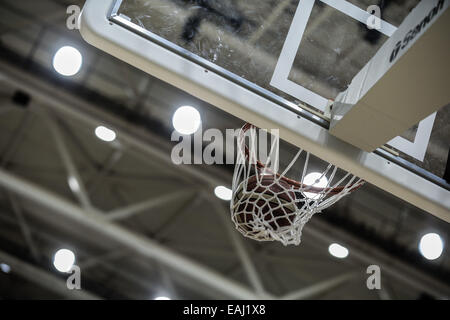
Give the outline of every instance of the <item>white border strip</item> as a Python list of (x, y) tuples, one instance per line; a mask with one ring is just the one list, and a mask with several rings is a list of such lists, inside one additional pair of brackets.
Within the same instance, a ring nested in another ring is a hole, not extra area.
[(434, 113), (423, 120), (419, 123), (414, 142), (411, 142), (404, 138), (400, 136), (397, 137), (388, 142), (389, 145), (423, 162), (430, 140), (431, 135), (436, 116), (437, 113)]
[(301, 0), (298, 6), (284, 44), (276, 66), (271, 80), (270, 85), (299, 99), (303, 102), (308, 104), (324, 112), (328, 103), (327, 99), (316, 93), (288, 79), (291, 70), (301, 42), (315, 2), (315, 0)]

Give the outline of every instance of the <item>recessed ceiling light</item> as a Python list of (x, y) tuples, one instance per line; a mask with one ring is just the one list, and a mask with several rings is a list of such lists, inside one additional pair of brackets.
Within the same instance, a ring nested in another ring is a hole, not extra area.
[(227, 201), (231, 200), (232, 196), (232, 190), (226, 187), (222, 186), (219, 186), (215, 188), (214, 192), (217, 197), (223, 200)]
[[(322, 174), (317, 172), (312, 172), (314, 173), (307, 174), (304, 178), (303, 183), (308, 186), (318, 187), (323, 188), (327, 186), (328, 184), (328, 179), (323, 175)], [(307, 198), (314, 199), (318, 199), (320, 196), (320, 194), (311, 192), (303, 192), (303, 193)]]
[(201, 117), (199, 112), (194, 107), (188, 106), (183, 106), (178, 108), (174, 114), (172, 120), (173, 125), (176, 131), (184, 135), (189, 135), (195, 133), (201, 125)]
[(345, 258), (348, 256), (349, 252), (347, 248), (343, 246), (336, 243), (334, 243), (329, 246), (328, 250), (331, 255), (338, 258)]
[(168, 297), (164, 296), (159, 296), (154, 299), (155, 300), (172, 300)]
[(444, 248), (443, 242), (441, 238), (438, 234), (434, 233), (428, 233), (421, 238), (419, 245), (419, 250), (422, 255), (427, 259), (430, 260), (434, 260), (440, 257), (443, 251), (443, 246)]
[(66, 249), (60, 249), (55, 253), (54, 257), (53, 264), (58, 271), (62, 272), (66, 272), (70, 271), (75, 262), (75, 257), (74, 253), (70, 250)]
[(53, 66), (56, 71), (60, 74), (64, 76), (72, 76), (78, 73), (81, 68), (82, 64), (82, 56), (80, 52), (76, 48), (69, 46), (64, 46), (58, 50), (55, 54), (53, 58)]
[(11, 271), (11, 267), (7, 264), (3, 263), (0, 263), (0, 270), (5, 273), (9, 273)]
[(98, 138), (106, 142), (111, 142), (115, 140), (116, 138), (116, 133), (112, 130), (106, 127), (102, 126), (98, 126), (95, 130), (95, 133)]
[(80, 186), (78, 181), (75, 177), (71, 176), (68, 178), (68, 182), (70, 189), (74, 192), (78, 192), (80, 190)]

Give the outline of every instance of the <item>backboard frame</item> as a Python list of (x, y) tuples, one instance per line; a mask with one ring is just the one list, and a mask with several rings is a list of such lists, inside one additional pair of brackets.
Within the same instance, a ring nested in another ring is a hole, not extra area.
[(190, 94), (261, 128), (279, 128), (281, 138), (343, 169), (352, 173), (408, 202), (445, 220), (450, 222), (450, 186), (442, 179), (402, 159), (380, 149), (372, 153), (362, 151), (332, 136), (328, 131), (329, 122), (276, 95), (247, 81), (208, 61), (191, 53), (132, 23), (128, 19), (117, 14), (122, 0), (87, 0), (80, 19), (80, 32), (86, 41), (96, 47)]
[[(298, 6), (279, 58), (271, 80), (270, 85), (324, 112), (326, 111), (328, 100), (320, 95), (290, 80), (289, 75), (304, 35), (309, 18), (316, 0), (302, 0)], [(429, 116), (418, 123), (418, 128), (413, 142), (409, 141), (401, 136), (397, 136), (386, 144), (395, 148), (418, 160), (423, 162), (426, 153), (436, 116), (436, 112)], [(362, 23), (366, 23), (370, 17), (369, 13), (354, 5), (347, 1), (318, 0), (354, 19)], [(380, 19), (380, 30), (377, 31), (390, 38), (398, 28), (383, 20)]]

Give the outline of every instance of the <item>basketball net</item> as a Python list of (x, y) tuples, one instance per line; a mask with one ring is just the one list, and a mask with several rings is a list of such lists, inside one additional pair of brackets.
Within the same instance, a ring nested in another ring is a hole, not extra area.
[(310, 153), (300, 148), (289, 164), (285, 166), (282, 173), (278, 174), (278, 140), (274, 140), (271, 146), (269, 155), (265, 164), (257, 158), (258, 141), (260, 129), (246, 123), (241, 129), (238, 137), (237, 150), (237, 159), (233, 177), (232, 188), (233, 192), (230, 204), (231, 217), (237, 229), (246, 237), (259, 241), (280, 241), (285, 245), (300, 244), (303, 227), (311, 218), (314, 214), (318, 213), (332, 205), (343, 197), (359, 188), (364, 184), (363, 180), (349, 173), (342, 174), (335, 165), (328, 164), (322, 172), (311, 173)]

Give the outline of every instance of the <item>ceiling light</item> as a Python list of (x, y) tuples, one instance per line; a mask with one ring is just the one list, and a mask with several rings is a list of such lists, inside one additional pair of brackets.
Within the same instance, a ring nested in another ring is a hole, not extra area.
[(53, 264), (58, 271), (63, 272), (69, 272), (74, 264), (75, 262), (75, 257), (74, 253), (70, 250), (66, 249), (60, 249), (55, 253), (54, 258)]
[(172, 122), (174, 127), (176, 131), (184, 135), (189, 135), (195, 133), (201, 125), (201, 117), (199, 112), (194, 108), (190, 106), (182, 106), (176, 110), (173, 116)]
[(79, 183), (77, 179), (75, 177), (71, 176), (68, 178), (68, 182), (70, 189), (74, 192), (78, 192), (80, 189)]
[[(328, 184), (328, 179), (322, 173), (314, 172), (309, 174), (308, 174), (304, 177), (303, 184), (310, 186), (323, 188), (327, 186)], [(318, 199), (320, 196), (320, 194), (312, 192), (303, 192), (303, 193), (307, 198), (314, 199)]]
[(106, 142), (111, 142), (115, 140), (116, 138), (116, 133), (112, 130), (103, 126), (99, 126), (95, 129), (95, 133), (98, 138)]
[(434, 260), (440, 257), (443, 251), (443, 246), (444, 248), (443, 242), (441, 238), (438, 234), (434, 233), (428, 233), (421, 238), (419, 245), (419, 250), (422, 255), (427, 259), (430, 260)]
[(168, 297), (164, 296), (159, 296), (154, 299), (155, 300), (172, 300)]
[(334, 243), (329, 246), (328, 250), (331, 255), (338, 258), (345, 258), (348, 256), (349, 252), (347, 248), (336, 243)]
[(58, 50), (55, 54), (53, 58), (53, 66), (55, 70), (59, 73), (64, 76), (72, 76), (78, 73), (81, 68), (82, 64), (82, 56), (80, 52), (76, 48), (69, 46), (64, 46)]
[(217, 197), (223, 200), (229, 201), (232, 197), (232, 190), (226, 187), (222, 186), (219, 186), (215, 188), (214, 192)]
[(3, 263), (0, 263), (0, 270), (5, 273), (9, 273), (11, 271), (11, 267), (7, 264)]

